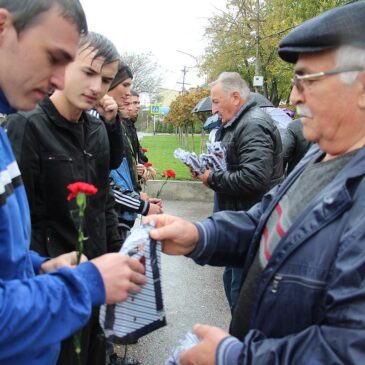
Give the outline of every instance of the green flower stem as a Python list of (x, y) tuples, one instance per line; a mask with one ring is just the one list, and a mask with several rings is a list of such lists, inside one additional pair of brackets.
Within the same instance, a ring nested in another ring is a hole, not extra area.
[(169, 178), (167, 177), (161, 186), (156, 195), (156, 198), (159, 198), (160, 195), (164, 186), (165, 186)]
[[(79, 208), (79, 220), (78, 231), (77, 254), (77, 260), (76, 265), (80, 264), (84, 248), (84, 240), (85, 238), (83, 232), (83, 227), (84, 217), (86, 206), (86, 194), (81, 192), (76, 195), (76, 203)], [(80, 330), (73, 335), (73, 340), (75, 352), (77, 356), (79, 365), (81, 364), (81, 338), (82, 330)]]
[(86, 205), (86, 194), (84, 193), (78, 193), (76, 197), (76, 204), (78, 205), (79, 209), (79, 221), (78, 232), (77, 253), (77, 263), (75, 264), (79, 265), (83, 251), (84, 236), (83, 231), (83, 226), (84, 216)]

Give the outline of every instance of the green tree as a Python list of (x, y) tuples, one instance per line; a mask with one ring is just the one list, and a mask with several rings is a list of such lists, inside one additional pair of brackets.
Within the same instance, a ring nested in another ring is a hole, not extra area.
[(209, 24), (204, 31), (210, 41), (205, 53), (201, 67), (204, 73), (208, 75), (208, 80), (213, 81), (222, 71), (237, 71), (247, 81), (251, 89), (253, 88), (252, 81), (255, 74), (256, 50), (258, 48), (259, 55), (258, 59), (260, 64), (259, 71), (264, 78), (264, 87), (260, 91), (276, 105), (282, 100), (288, 101), (291, 88), (291, 81), (293, 66), (282, 61), (277, 55), (277, 50), (280, 40), (292, 29), (304, 21), (330, 8), (347, 3), (347, 0), (302, 0), (298, 1), (288, 0), (228, 0), (225, 9), (218, 14), (209, 19)]

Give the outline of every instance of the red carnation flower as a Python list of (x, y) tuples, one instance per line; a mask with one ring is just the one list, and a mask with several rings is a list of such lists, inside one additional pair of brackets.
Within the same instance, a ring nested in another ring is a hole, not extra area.
[(151, 167), (152, 165), (152, 163), (148, 162), (147, 162), (143, 164), (145, 167)]
[(76, 182), (71, 184), (70, 183), (67, 187), (67, 188), (70, 192), (70, 193), (67, 198), (67, 200), (70, 200), (76, 197), (78, 193), (83, 193), (87, 195), (92, 195), (96, 194), (98, 190), (94, 185), (83, 182)]
[(172, 178), (176, 178), (176, 173), (172, 170), (166, 170), (162, 173), (162, 177)]
[(163, 188), (166, 184), (169, 179), (172, 178), (174, 179), (176, 177), (176, 173), (172, 170), (166, 170), (160, 175), (163, 177), (165, 177), (165, 179), (158, 191), (156, 195), (156, 199), (157, 197), (158, 199), (161, 193)]
[(142, 148), (142, 151), (145, 153), (149, 152), (148, 151), (148, 149), (146, 148)]

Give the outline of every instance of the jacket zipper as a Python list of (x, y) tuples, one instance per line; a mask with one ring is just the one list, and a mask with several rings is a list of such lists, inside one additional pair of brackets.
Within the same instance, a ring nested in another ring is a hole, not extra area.
[(285, 275), (277, 274), (276, 276), (275, 274), (273, 281), (272, 280), (271, 291), (272, 293), (276, 294), (278, 290), (281, 283), (290, 283), (297, 284), (310, 288), (315, 289), (319, 289), (323, 288), (326, 284), (326, 282), (324, 281), (310, 279), (301, 277), (302, 276), (290, 275)]
[(50, 156), (49, 155), (48, 160), (57, 160), (64, 161), (68, 161), (72, 162), (72, 158), (70, 157), (64, 157), (60, 158), (56, 156)]

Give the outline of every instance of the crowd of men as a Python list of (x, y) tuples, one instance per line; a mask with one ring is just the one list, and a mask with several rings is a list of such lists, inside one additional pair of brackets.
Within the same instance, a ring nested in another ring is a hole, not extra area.
[[(278, 53), (284, 61), (295, 64), (291, 102), (296, 108), (302, 124), (291, 125), (283, 141), (272, 119), (250, 99), (248, 86), (238, 73), (224, 72), (211, 84), (212, 112), (220, 115), (221, 125), (214, 138), (226, 147), (227, 171), (208, 170), (196, 177), (215, 192), (215, 212), (210, 218), (194, 223), (163, 214), (161, 200), (149, 197), (141, 191), (140, 181), (147, 178), (146, 158), (139, 143), (134, 124), (139, 111), (139, 94), (131, 90), (133, 75), (128, 66), (122, 63), (114, 45), (103, 35), (88, 31), (85, 15), (78, 0), (0, 0), (0, 113), (6, 114), (5, 130), (0, 128), (0, 318), (0, 364), (139, 364), (133, 359), (123, 360), (117, 356), (112, 345), (106, 342), (98, 322), (98, 305), (123, 302), (130, 293), (137, 293), (146, 282), (143, 264), (118, 253), (138, 214), (148, 215), (145, 221), (154, 221), (157, 228), (151, 231), (151, 237), (160, 241), (165, 254), (186, 255), (201, 265), (226, 266), (225, 289), (233, 313), (229, 331), (205, 325), (196, 325), (194, 329), (200, 340), (198, 344), (180, 355), (182, 365), (287, 364), (359, 364), (364, 361), (365, 295), (365, 204), (363, 191), (365, 182), (365, 1), (358, 1), (333, 9), (305, 22), (290, 32), (280, 43)], [(80, 265), (76, 265), (75, 247), (79, 234), (72, 213), (77, 207), (75, 200), (67, 202), (67, 184), (81, 180), (97, 186), (98, 193), (88, 198), (84, 228), (88, 241)], [(292, 147), (296, 143), (288, 134), (300, 136), (300, 147), (295, 160), (284, 173), (282, 144)], [(75, 352), (73, 335), (81, 329), (81, 356)]]

